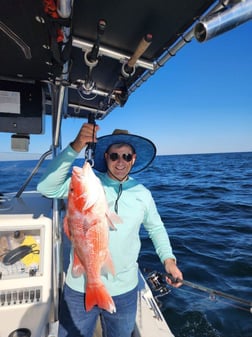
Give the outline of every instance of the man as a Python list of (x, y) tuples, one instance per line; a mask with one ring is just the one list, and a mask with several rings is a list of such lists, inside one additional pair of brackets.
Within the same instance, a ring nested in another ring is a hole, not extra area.
[[(94, 169), (98, 171), (97, 175), (100, 179), (104, 188), (109, 207), (113, 211), (117, 213), (123, 222), (115, 231), (110, 231), (109, 242), (109, 247), (115, 269), (115, 275), (102, 275), (102, 280), (113, 299), (116, 307), (116, 313), (110, 313), (95, 306), (91, 311), (85, 311), (84, 303), (83, 284), (85, 285), (85, 276), (75, 277), (71, 274), (72, 266), (71, 258), (66, 278), (66, 282), (60, 307), (60, 318), (59, 337), (92, 337), (94, 331), (97, 318), (100, 314), (104, 337), (130, 337), (134, 329), (137, 303), (138, 267), (137, 261), (141, 245), (139, 235), (140, 226), (143, 224), (153, 242), (156, 251), (167, 272), (171, 274), (175, 279), (184, 277), (176, 264), (176, 260), (173, 254), (168, 235), (157, 211), (155, 203), (149, 191), (128, 174), (138, 172), (146, 168), (155, 159), (156, 149), (153, 143), (147, 139), (136, 135), (132, 135), (122, 130), (118, 130), (112, 134), (96, 139), (96, 134), (100, 127), (89, 124), (84, 124), (73, 142), (52, 161), (38, 185), (38, 191), (50, 198), (67, 198), (70, 180), (69, 169), (81, 150), (90, 142), (96, 142), (94, 161)], [(178, 287), (182, 283), (175, 283), (174, 286)]]

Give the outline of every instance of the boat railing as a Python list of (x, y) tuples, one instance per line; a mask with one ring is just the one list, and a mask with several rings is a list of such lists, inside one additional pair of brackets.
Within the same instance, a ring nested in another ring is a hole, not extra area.
[(40, 158), (38, 162), (26, 180), (19, 190), (14, 197), (19, 198), (31, 180), (35, 174), (36, 174), (44, 160), (45, 160), (45, 158), (52, 154), (52, 150), (49, 150), (43, 154)]

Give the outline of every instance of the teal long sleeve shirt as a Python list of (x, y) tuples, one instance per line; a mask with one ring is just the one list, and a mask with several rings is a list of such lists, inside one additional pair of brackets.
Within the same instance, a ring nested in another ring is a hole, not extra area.
[[(138, 266), (137, 261), (141, 246), (139, 233), (142, 223), (146, 230), (162, 263), (168, 258), (176, 259), (173, 254), (168, 235), (158, 212), (150, 191), (131, 177), (123, 183), (112, 179), (105, 173), (98, 173), (97, 175), (100, 179), (104, 188), (110, 210), (113, 212), (115, 203), (118, 197), (119, 185), (122, 184), (122, 192), (118, 202), (118, 214), (124, 223), (116, 224), (117, 230), (111, 230), (109, 234), (109, 247), (114, 265), (116, 274), (114, 276), (110, 274), (102, 275), (102, 280), (111, 295), (114, 296), (122, 294), (133, 289), (138, 284)], [(71, 179), (69, 169), (78, 155), (70, 145), (50, 162), (45, 173), (38, 184), (37, 190), (45, 196), (49, 198), (67, 198), (70, 180)], [(71, 251), (70, 262), (66, 278), (66, 283), (73, 289), (80, 292), (85, 292), (85, 279), (84, 275), (79, 277), (72, 277), (72, 253)]]

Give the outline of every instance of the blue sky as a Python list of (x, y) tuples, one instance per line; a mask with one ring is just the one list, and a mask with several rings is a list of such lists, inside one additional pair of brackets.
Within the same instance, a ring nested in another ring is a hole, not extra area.
[[(148, 138), (155, 142), (159, 154), (181, 154), (227, 152), (252, 151), (252, 47), (251, 43), (252, 27), (252, 20), (226, 33), (204, 43), (200, 43), (194, 40), (187, 45), (162, 68), (136, 91), (130, 97), (124, 108), (117, 108), (107, 117), (98, 123), (100, 127), (99, 136), (110, 133), (116, 128), (127, 129), (132, 133), (138, 134)], [(49, 149), (50, 144), (51, 126), (46, 117), (45, 135), (31, 135), (29, 154), (43, 153)], [(63, 121), (63, 147), (73, 140), (84, 120), (76, 119), (68, 119)], [(6, 152), (11, 152), (10, 145), (10, 134), (0, 133), (0, 153), (1, 159), (6, 158)]]

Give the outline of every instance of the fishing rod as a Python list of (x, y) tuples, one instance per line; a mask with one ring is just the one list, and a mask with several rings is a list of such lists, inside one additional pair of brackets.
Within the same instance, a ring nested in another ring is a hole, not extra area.
[(182, 280), (178, 278), (174, 278), (171, 274), (167, 273), (162, 273), (164, 274), (154, 271), (147, 276), (147, 278), (151, 285), (154, 290), (158, 291), (162, 294), (166, 294), (167, 292), (167, 283), (166, 279), (168, 278), (170, 279), (172, 283), (182, 283), (182, 284), (195, 289), (209, 293), (213, 299), (215, 295), (225, 298), (249, 307), (249, 310), (251, 314), (252, 312), (252, 301), (248, 301), (232, 295), (217, 290), (202, 286), (186, 280)]

